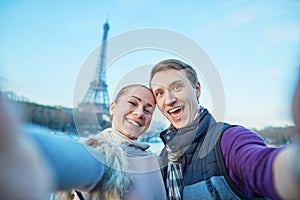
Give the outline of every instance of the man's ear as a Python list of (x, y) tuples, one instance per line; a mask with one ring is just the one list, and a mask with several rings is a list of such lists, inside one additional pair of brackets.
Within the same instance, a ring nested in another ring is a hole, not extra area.
[(113, 101), (110, 105), (110, 110), (109, 111), (111, 116), (115, 115), (114, 114), (115, 103)]
[(200, 82), (197, 82), (196, 85), (196, 94), (197, 100), (200, 96), (201, 92), (201, 87)]

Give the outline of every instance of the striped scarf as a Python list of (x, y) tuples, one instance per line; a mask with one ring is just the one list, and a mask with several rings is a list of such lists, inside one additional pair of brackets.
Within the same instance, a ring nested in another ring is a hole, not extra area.
[(198, 112), (192, 125), (177, 130), (171, 126), (166, 134), (175, 135), (172, 139), (171, 146), (166, 145), (166, 149), (168, 153), (168, 158), (167, 179), (166, 183), (167, 189), (167, 193), (170, 200), (180, 200), (182, 199), (184, 184), (183, 180), (182, 167), (182, 161), (183, 155), (190, 146), (194, 140), (198, 132), (200, 134), (205, 134), (207, 130), (211, 123), (215, 123), (215, 121), (205, 108), (200, 106), (199, 112)]
[(183, 184), (182, 169), (181, 164), (180, 162), (174, 163), (170, 163), (169, 161), (168, 165), (167, 176), (167, 180), (168, 196), (170, 200), (180, 200), (183, 192)]

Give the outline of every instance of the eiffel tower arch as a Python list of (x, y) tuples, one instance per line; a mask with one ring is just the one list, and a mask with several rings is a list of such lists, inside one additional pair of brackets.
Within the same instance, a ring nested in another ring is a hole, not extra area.
[[(107, 127), (110, 126), (109, 109), (110, 102), (107, 88), (106, 77), (106, 61), (107, 41), (109, 26), (108, 22), (106, 21), (103, 26), (104, 33), (103, 34), (102, 43), (100, 51), (99, 59), (93, 79), (90, 83), (89, 87), (83, 99), (79, 104), (77, 110), (83, 121), (85, 121), (80, 127), (85, 130), (91, 132), (102, 130)], [(97, 115), (97, 120), (96, 122), (92, 120), (92, 116), (90, 119), (89, 115)]]

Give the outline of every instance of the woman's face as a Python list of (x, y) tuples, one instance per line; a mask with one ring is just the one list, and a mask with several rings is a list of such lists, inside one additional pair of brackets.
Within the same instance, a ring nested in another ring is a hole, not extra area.
[(155, 106), (155, 101), (152, 92), (148, 89), (144, 87), (138, 86), (133, 86), (125, 90), (124, 94), (119, 97), (115, 102), (111, 103), (110, 108), (110, 113), (113, 117), (112, 124), (112, 128), (118, 131), (124, 135), (131, 139), (136, 139), (147, 130), (151, 122), (152, 116)]

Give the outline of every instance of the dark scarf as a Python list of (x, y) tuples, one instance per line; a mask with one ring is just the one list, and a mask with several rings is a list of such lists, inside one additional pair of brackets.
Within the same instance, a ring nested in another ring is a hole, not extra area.
[(203, 136), (207, 131), (211, 125), (215, 123), (215, 120), (207, 110), (206, 108), (200, 107), (198, 115), (194, 121), (190, 126), (179, 129), (176, 129), (171, 125), (166, 134), (175, 135), (171, 142), (172, 146), (166, 145), (166, 149), (168, 153), (168, 159), (167, 180), (168, 196), (170, 200), (178, 200), (182, 199), (183, 189), (183, 185), (182, 166), (181, 166), (183, 154), (190, 146), (193, 142), (198, 140), (198, 138)]

